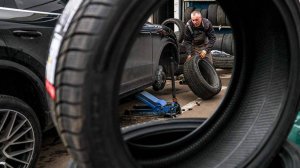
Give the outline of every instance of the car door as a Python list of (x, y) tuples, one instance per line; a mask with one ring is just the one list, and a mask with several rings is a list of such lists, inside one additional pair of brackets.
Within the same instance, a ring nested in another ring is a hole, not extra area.
[[(1, 33), (0, 34), (0, 52), (2, 52), (1, 48), (2, 49), (6, 47), (6, 46)], [(3, 7), (4, 3), (4, 0), (0, 0), (0, 7)]]
[(125, 66), (123, 73), (120, 92), (121, 95), (124, 94), (143, 88), (152, 84), (153, 80), (153, 57), (152, 59), (153, 48), (151, 31), (149, 29), (150, 24), (144, 24), (144, 25), (140, 31), (138, 36), (132, 47), (127, 60)]
[(0, 33), (4, 39), (7, 46), (15, 51), (22, 52), (26, 55), (30, 56), (30, 59), (34, 59), (44, 66), (45, 66), (46, 60), (48, 56), (49, 45), (51, 38), (56, 22), (60, 15), (60, 13), (66, 5), (59, 0), (4, 0), (3, 7), (0, 8)]

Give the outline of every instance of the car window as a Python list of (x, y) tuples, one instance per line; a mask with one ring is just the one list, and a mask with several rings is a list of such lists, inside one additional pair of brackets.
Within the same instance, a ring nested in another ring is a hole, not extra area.
[(3, 7), (4, 3), (4, 0), (0, 0), (0, 7)]
[(44, 12), (48, 12), (61, 13), (66, 4), (67, 1), (65, 0), (4, 0), (4, 7), (11, 8), (27, 10), (39, 11)]
[(5, 2), (5, 6), (13, 8), (21, 9), (25, 9), (40, 5), (48, 3), (52, 1), (55, 1), (53, 0), (6, 0)]

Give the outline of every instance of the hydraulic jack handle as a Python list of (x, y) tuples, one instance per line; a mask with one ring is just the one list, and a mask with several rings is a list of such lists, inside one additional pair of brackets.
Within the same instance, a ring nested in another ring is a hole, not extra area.
[(174, 67), (175, 69), (174, 64), (174, 58), (172, 57), (170, 57), (170, 66), (171, 64), (170, 69), (171, 74), (172, 88), (172, 96), (173, 102), (176, 102), (177, 104), (176, 91), (175, 84), (174, 71)]

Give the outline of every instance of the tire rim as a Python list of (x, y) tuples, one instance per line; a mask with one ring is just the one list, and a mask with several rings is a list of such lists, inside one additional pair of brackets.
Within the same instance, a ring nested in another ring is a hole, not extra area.
[(166, 80), (166, 76), (162, 67), (161, 66), (158, 70), (156, 77), (155, 86), (158, 88), (163, 88), (164, 84), (165, 86)]
[(0, 112), (0, 138), (0, 166), (6, 168), (15, 168), (13, 167), (22, 168), (26, 168), (30, 165), (32, 158), (34, 152), (35, 140), (33, 129), (31, 124), (27, 118), (24, 115), (17, 111), (6, 109), (2, 109)]

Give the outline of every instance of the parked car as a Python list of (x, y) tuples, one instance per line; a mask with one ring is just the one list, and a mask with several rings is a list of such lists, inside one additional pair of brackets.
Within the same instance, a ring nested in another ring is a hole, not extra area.
[(54, 127), (49, 113), (49, 110), (46, 99), (46, 92), (44, 88), (44, 83), (45, 65), (48, 54), (49, 45), (54, 27), (60, 15), (66, 4), (66, 1), (56, 0), (0, 0), (0, 73), (1, 77), (0, 88), (0, 167), (16, 167), (21, 168), (34, 167), (37, 160), (41, 145), (42, 132)]
[[(170, 62), (173, 61), (175, 65), (174, 73), (176, 70), (177, 72), (179, 60), (178, 44), (176, 36), (172, 30), (166, 26), (158, 25), (146, 22), (142, 27), (136, 40), (135, 41), (125, 64), (121, 82), (119, 94), (121, 98), (139, 91), (147, 87), (152, 85), (154, 90), (158, 91), (164, 88), (167, 77), (171, 75), (170, 68)], [(87, 17), (82, 19), (84, 24), (78, 25), (68, 22), (76, 14), (72, 12), (79, 6), (72, 6), (66, 11), (64, 16), (57, 25), (54, 33), (47, 63), (46, 78), (46, 88), (49, 94), (50, 98), (54, 100), (56, 96), (56, 81), (63, 77), (61, 71), (65, 71), (67, 75), (72, 74), (72, 68), (77, 66), (74, 64), (80, 64), (83, 66), (85, 58), (80, 53), (83, 47), (90, 45), (91, 42), (85, 40), (85, 32), (91, 20)], [(65, 40), (70, 41), (70, 36), (75, 36), (72, 44), (62, 45)], [(70, 47), (72, 51), (70, 56), (64, 51), (69, 45), (72, 45)], [(63, 65), (61, 63), (72, 59), (73, 62)], [(74, 30), (78, 30), (80, 33), (76, 34), (72, 34)], [(70, 81), (60, 81), (64, 84)], [(87, 16), (91, 15), (87, 10)], [(74, 74), (71, 78), (77, 78)], [(59, 53), (63, 50), (63, 54)]]
[(170, 67), (171, 58), (172, 56), (175, 65), (174, 73), (178, 68), (179, 57), (178, 46), (176, 36), (172, 30), (167, 27), (149, 23), (149, 22), (144, 24), (129, 54), (129, 57), (125, 65), (123, 73), (121, 85), (120, 92), (121, 97), (134, 93), (148, 86), (152, 86), (155, 91), (163, 90), (167, 78), (171, 76)]
[[(0, 72), (2, 79), (0, 83), (0, 166), (9, 167), (19, 167), (21, 168), (34, 167), (38, 157), (41, 145), (42, 132), (54, 127), (49, 113), (49, 108), (46, 99), (46, 92), (44, 88), (45, 67), (49, 49), (50, 43), (54, 28), (59, 17), (65, 6), (67, 1), (63, 0), (10, 0), (8, 1), (0, 0)], [(172, 56), (177, 59), (177, 44), (171, 31), (167, 28), (157, 25), (146, 23), (143, 28), (132, 50), (131, 56), (125, 66), (120, 95), (125, 96), (133, 93), (155, 83), (153, 88), (161, 89), (162, 80), (162, 76), (154, 74), (160, 74), (168, 67), (169, 57)]]

